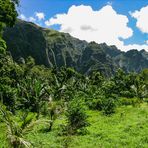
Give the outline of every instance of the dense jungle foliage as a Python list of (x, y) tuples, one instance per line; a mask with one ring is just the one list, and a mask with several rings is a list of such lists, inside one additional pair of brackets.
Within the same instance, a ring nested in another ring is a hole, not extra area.
[[(131, 72), (126, 74), (122, 69), (118, 69), (113, 77), (105, 77), (100, 71), (93, 71), (88, 75), (82, 74), (70, 67), (66, 67), (56, 68), (58, 67), (48, 68), (42, 65), (37, 65), (33, 57), (21, 58), (16, 63), (9, 52), (6, 52), (6, 44), (2, 37), (3, 28), (7, 26), (13, 26), (15, 22), (17, 14), (15, 6), (19, 1), (0, 0), (0, 29), (1, 33), (0, 40), (0, 116), (0, 147), (11, 147), (15, 148), (26, 147), (94, 147), (124, 146), (125, 144), (130, 147), (133, 146), (140, 146), (139, 143), (144, 147), (148, 144), (148, 140), (147, 136), (148, 130), (147, 124), (148, 102), (148, 69), (145, 69), (139, 73)], [(142, 139), (142, 144), (133, 139), (133, 141), (121, 140), (128, 132), (129, 139), (133, 136), (132, 133), (137, 131), (142, 130), (141, 139), (136, 138), (140, 141)], [(137, 123), (134, 125), (127, 125), (129, 118), (133, 118), (128, 122), (133, 123)], [(107, 135), (110, 136), (107, 140)], [(116, 141), (114, 138), (115, 135)]]

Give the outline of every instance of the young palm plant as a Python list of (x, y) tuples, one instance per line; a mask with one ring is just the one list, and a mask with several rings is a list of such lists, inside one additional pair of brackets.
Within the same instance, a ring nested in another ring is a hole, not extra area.
[(25, 135), (27, 134), (32, 130), (35, 125), (40, 124), (45, 124), (50, 125), (50, 121), (48, 120), (33, 120), (36, 119), (36, 118), (34, 113), (27, 112), (23, 112), (25, 113), (21, 114), (21, 118), (15, 118), (15, 121), (11, 112), (7, 111), (5, 106), (1, 104), (0, 105), (0, 112), (2, 116), (3, 121), (6, 125), (7, 129), (7, 138), (8, 144), (10, 148), (23, 148), (21, 147), (30, 148), (32, 145), (33, 144), (25, 139)]
[(7, 111), (6, 110), (5, 106), (1, 104), (0, 105), (0, 112), (2, 116), (2, 118), (5, 124), (6, 124), (7, 130), (7, 139), (9, 146), (9, 147), (16, 148), (25, 147), (29, 148), (31, 145), (31, 143), (27, 141), (24, 137), (24, 129), (21, 128), (18, 124), (18, 123), (12, 120), (12, 113)]

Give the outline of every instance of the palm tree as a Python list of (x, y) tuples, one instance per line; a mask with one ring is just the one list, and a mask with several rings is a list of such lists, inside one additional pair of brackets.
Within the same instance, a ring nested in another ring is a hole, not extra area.
[(0, 107), (0, 111), (2, 115), (4, 123), (6, 124), (7, 130), (7, 139), (9, 146), (10, 147), (14, 148), (25, 147), (29, 148), (31, 145), (31, 143), (26, 140), (23, 135), (23, 129), (21, 129), (21, 128), (16, 122), (12, 120), (12, 113), (7, 111), (6, 110), (5, 106), (1, 104)]
[(7, 138), (8, 144), (10, 148), (21, 148), (23, 147), (30, 148), (32, 145), (33, 144), (25, 139), (25, 135), (29, 133), (33, 128), (36, 124), (41, 124), (41, 123), (50, 125), (50, 121), (48, 120), (34, 120), (35, 114), (33, 113), (25, 112), (22, 116), (21, 121), (15, 121), (13, 115), (12, 117), (12, 113), (6, 110), (6, 107), (4, 105), (0, 104), (0, 111), (3, 120), (6, 125), (7, 129)]

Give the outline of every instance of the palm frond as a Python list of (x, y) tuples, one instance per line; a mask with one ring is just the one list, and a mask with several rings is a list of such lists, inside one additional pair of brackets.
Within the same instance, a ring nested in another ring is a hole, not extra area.
[(33, 122), (32, 122), (24, 129), (23, 129), (22, 133), (24, 134), (28, 134), (31, 130), (32, 132), (33, 127), (36, 125), (41, 124), (48, 125), (53, 121), (51, 120), (37, 120)]
[(19, 140), (18, 138), (20, 145), (21, 145), (25, 147), (26, 148), (30, 148), (32, 144), (24, 139), (25, 138), (20, 138), (19, 136)]

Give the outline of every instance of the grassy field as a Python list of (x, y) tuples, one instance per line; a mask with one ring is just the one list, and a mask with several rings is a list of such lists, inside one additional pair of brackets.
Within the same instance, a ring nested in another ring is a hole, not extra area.
[[(64, 121), (64, 117), (59, 117), (59, 119), (57, 119), (51, 132), (45, 132), (40, 129), (43, 129), (45, 125), (40, 125), (35, 127), (33, 131), (31, 131), (27, 136), (26, 134), (26, 139), (27, 139), (33, 143), (35, 148), (62, 148), (66, 147), (71, 148), (122, 148), (147, 148), (148, 146), (148, 105), (146, 104), (141, 104), (140, 107), (125, 106), (123, 107), (117, 108), (116, 113), (111, 116), (105, 116), (101, 114), (103, 113), (96, 111), (88, 111), (89, 119), (90, 126), (87, 127), (88, 133), (85, 135), (70, 136), (66, 137), (58, 135), (60, 127), (60, 126)], [(4, 148), (7, 147), (6, 144), (5, 131), (5, 127), (1, 122), (0, 127), (0, 148)]]

